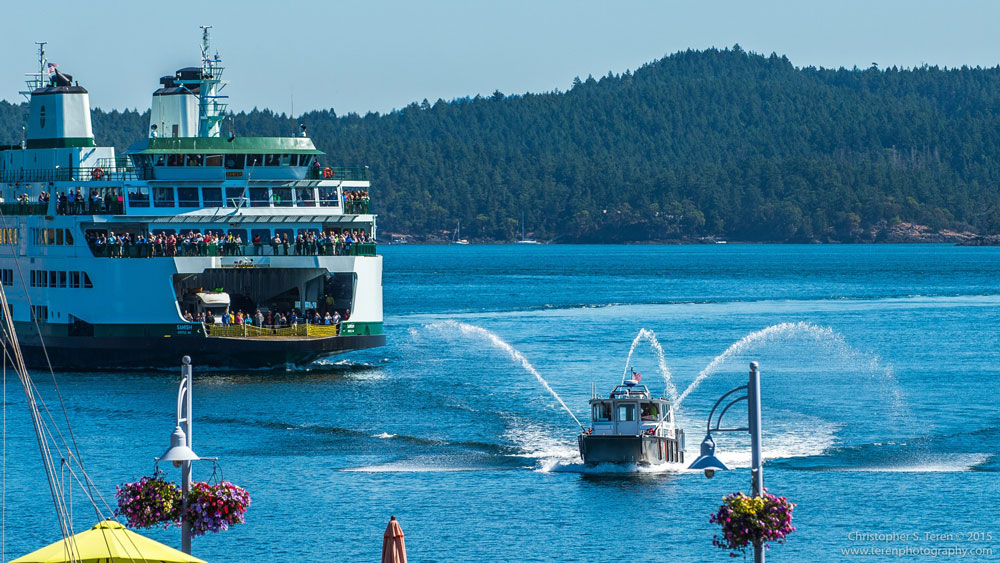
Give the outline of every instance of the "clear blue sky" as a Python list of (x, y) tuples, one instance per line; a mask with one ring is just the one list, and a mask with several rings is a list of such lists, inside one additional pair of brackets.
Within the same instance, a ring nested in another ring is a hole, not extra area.
[(0, 27), (0, 98), (17, 101), (23, 73), (35, 69), (35, 41), (48, 40), (48, 58), (88, 88), (94, 107), (146, 109), (159, 77), (183, 66), (198, 65), (199, 24), (212, 24), (214, 44), (226, 63), (232, 109), (267, 107), (280, 112), (301, 111), (332, 107), (339, 113), (389, 110), (426, 98), (432, 101), (478, 94), (539, 92), (568, 88), (573, 78), (622, 72), (679, 50), (740, 45), (747, 51), (786, 54), (796, 66), (916, 66), (924, 63), (945, 66), (995, 66), (1000, 58), (1000, 2), (974, 1), (770, 1), (525, 1), (344, 1), (172, 0), (168, 2), (47, 0), (34, 2), (5, 2)]

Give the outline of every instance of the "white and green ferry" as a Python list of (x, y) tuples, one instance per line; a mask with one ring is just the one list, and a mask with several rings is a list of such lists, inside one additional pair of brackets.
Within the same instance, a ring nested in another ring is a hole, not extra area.
[[(375, 250), (376, 218), (361, 201), (371, 185), (368, 167), (330, 166), (303, 129), (297, 137), (241, 137), (220, 133), (225, 116), (221, 59), (209, 52), (208, 28), (203, 29), (201, 66), (182, 69), (162, 79), (153, 95), (149, 136), (119, 156), (113, 147), (97, 146), (92, 132), (88, 91), (45, 60), (44, 45), (39, 48), (39, 71), (28, 75), (29, 119), (19, 144), (0, 147), (0, 220), (0, 281), (5, 287), (11, 314), (29, 365), (69, 369), (108, 369), (174, 365), (182, 355), (190, 355), (200, 366), (261, 367), (306, 364), (324, 356), (383, 345), (382, 260)], [(221, 318), (242, 311), (253, 319), (251, 324), (224, 324)]]

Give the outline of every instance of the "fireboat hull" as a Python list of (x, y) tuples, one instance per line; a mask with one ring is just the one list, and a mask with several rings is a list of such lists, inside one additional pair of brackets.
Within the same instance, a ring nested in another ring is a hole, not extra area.
[(684, 462), (684, 454), (681, 443), (683, 432), (678, 429), (676, 438), (646, 435), (638, 436), (604, 435), (580, 435), (578, 440), (581, 457), (586, 465), (596, 465), (605, 463), (618, 464), (653, 465)]
[(44, 351), (36, 337), (22, 339), (21, 346), (25, 362), (31, 368), (47, 368), (50, 361), (54, 370), (68, 371), (125, 370), (174, 367), (185, 354), (198, 366), (232, 369), (282, 368), (288, 366), (303, 366), (327, 356), (385, 345), (385, 334), (337, 336), (325, 338), (283, 339), (191, 337), (159, 338), (131, 337), (46, 337)]

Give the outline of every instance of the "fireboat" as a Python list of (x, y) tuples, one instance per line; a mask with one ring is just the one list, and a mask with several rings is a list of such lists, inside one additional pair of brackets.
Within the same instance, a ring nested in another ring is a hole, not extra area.
[(657, 465), (684, 462), (684, 431), (676, 427), (672, 403), (666, 399), (653, 397), (648, 388), (640, 383), (641, 375), (632, 370), (632, 377), (614, 388), (607, 398), (598, 397), (595, 389), (589, 402), (591, 407), (592, 417), (591, 427), (580, 434), (578, 440), (581, 457), (586, 465), (611, 464)]

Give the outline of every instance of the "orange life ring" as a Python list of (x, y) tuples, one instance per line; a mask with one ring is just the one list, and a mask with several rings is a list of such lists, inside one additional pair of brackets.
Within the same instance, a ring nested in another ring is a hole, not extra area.
[(323, 169), (322, 174), (325, 179), (329, 179), (333, 177), (334, 173), (332, 169), (328, 167), (327, 167)]
[(91, 172), (91, 175), (94, 180), (100, 179), (104, 176), (104, 172), (102, 168), (98, 167)]

